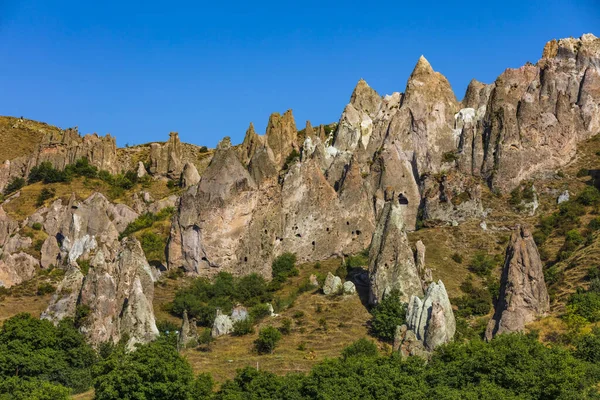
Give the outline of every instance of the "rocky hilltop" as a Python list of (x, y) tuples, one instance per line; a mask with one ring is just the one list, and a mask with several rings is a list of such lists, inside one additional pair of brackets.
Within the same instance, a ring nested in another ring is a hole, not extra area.
[[(507, 194), (526, 180), (550, 174), (573, 159), (579, 144), (600, 132), (600, 40), (589, 33), (578, 39), (553, 40), (547, 44), (538, 63), (504, 71), (491, 85), (472, 80), (462, 101), (458, 101), (447, 79), (420, 57), (403, 92), (382, 96), (360, 79), (336, 124), (298, 129), (291, 110), (271, 115), (264, 136), (257, 133), (251, 123), (241, 144), (235, 146), (225, 137), (214, 151), (180, 142), (177, 132), (170, 134), (168, 141), (118, 149), (113, 136), (80, 135), (76, 128), (63, 130), (15, 118), (4, 118), (0, 127), (3, 136), (19, 133), (32, 140), (0, 166), (0, 190), (27, 176), (40, 165), (60, 171), (82, 159), (107, 175), (129, 174), (144, 180), (144, 191), (109, 197), (84, 179), (69, 192), (28, 203), (20, 191), (9, 194), (0, 207), (0, 285), (10, 287), (29, 281), (42, 270), (58, 268), (65, 274), (43, 317), (56, 322), (67, 317), (80, 318), (81, 329), (94, 344), (128, 338), (130, 346), (157, 336), (153, 306), (154, 282), (161, 272), (183, 270), (192, 276), (213, 276), (222, 271), (238, 276), (257, 273), (270, 280), (272, 261), (284, 252), (294, 253), (300, 263), (357, 254), (369, 248), (368, 302), (376, 304), (392, 291), (399, 290), (402, 302), (410, 303), (408, 323), (398, 334), (398, 344), (407, 355), (431, 349), (453, 338), (456, 325), (444, 283), (434, 283), (431, 270), (425, 268), (423, 243), (418, 244), (416, 259), (406, 234), (423, 226), (456, 226), (471, 220), (483, 221), (488, 212), (484, 193)], [(540, 258), (529, 231), (518, 229), (507, 250), (500, 297), (487, 336), (519, 330), (549, 308)], [(161, 226), (166, 241), (153, 250), (152, 261), (128, 228), (135, 221), (155, 218), (163, 210), (168, 210)], [(15, 212), (16, 203), (31, 211)], [(150, 194), (156, 182), (163, 186)]]

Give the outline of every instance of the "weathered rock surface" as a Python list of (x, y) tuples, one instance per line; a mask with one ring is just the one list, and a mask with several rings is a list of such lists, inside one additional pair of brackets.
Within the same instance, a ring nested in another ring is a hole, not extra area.
[(490, 340), (497, 334), (522, 331), (526, 325), (549, 311), (549, 297), (544, 279), (543, 268), (537, 247), (529, 230), (523, 227), (518, 227), (513, 233), (506, 252), (501, 280), (500, 292), (493, 318), (489, 321), (486, 333), (486, 339)]
[(229, 316), (222, 313), (220, 309), (217, 309), (216, 316), (213, 325), (211, 333), (212, 337), (217, 337), (229, 334), (229, 333), (233, 332), (233, 322)]
[(234, 307), (231, 314), (231, 319), (233, 323), (240, 321), (246, 320), (247, 319), (249, 315), (248, 310), (244, 307), (240, 305)]
[(415, 264), (414, 256), (404, 230), (403, 210), (401, 205), (396, 203), (392, 196), (383, 209), (372, 239), (369, 256), (369, 275), (370, 281), (369, 302), (376, 305), (385, 295), (396, 289), (400, 291), (401, 301), (406, 302), (413, 296), (419, 296), (423, 294), (418, 270)]
[(178, 179), (183, 169), (181, 143), (177, 132), (171, 132), (168, 141), (162, 144), (160, 143), (151, 143), (150, 154), (150, 173), (154, 175), (163, 175), (173, 179)]
[(181, 178), (181, 185), (184, 189), (197, 184), (200, 180), (200, 176), (197, 169), (193, 164), (188, 162), (184, 166)]
[(326, 295), (330, 295), (340, 293), (342, 289), (342, 282), (340, 277), (334, 275), (329, 272), (324, 283), (323, 288), (323, 293)]
[(342, 287), (343, 294), (350, 295), (356, 294), (356, 288), (353, 282), (349, 281), (345, 281)]
[(198, 339), (198, 335), (196, 327), (196, 319), (189, 320), (187, 310), (184, 310), (182, 322), (182, 325), (179, 332), (178, 341), (178, 347), (181, 349), (191, 346), (197, 345)]
[(456, 323), (450, 302), (444, 285), (442, 281), (429, 284), (423, 300), (416, 296), (411, 297), (407, 310), (407, 329), (413, 332), (418, 340), (422, 341), (425, 348), (429, 351), (431, 351), (440, 345), (448, 342), (453, 339), (456, 329)]
[(29, 254), (22, 252), (10, 254), (4, 254), (0, 260), (0, 286), (7, 288), (28, 280), (34, 277), (38, 267), (39, 267), (39, 261)]

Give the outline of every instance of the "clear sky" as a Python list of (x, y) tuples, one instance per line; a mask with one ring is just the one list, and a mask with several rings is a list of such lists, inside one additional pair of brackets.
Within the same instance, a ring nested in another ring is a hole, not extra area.
[(62, 127), (79, 126), (80, 133), (114, 134), (120, 146), (168, 139), (168, 131), (178, 131), (183, 141), (212, 147), (226, 134), (236, 143), (240, 143), (250, 120), (262, 134), (271, 112), (293, 109), (299, 129), (309, 118), (313, 125), (337, 121), (357, 81), (362, 77), (382, 95), (405, 89), (406, 81), (421, 53), (449, 80), (460, 100), (471, 78), (490, 83), (507, 67), (519, 67), (527, 61), (537, 62), (546, 41), (590, 32), (600, 36), (600, 0), (412, 1), (257, 1), (105, 1), (0, 0), (0, 115), (22, 116)]

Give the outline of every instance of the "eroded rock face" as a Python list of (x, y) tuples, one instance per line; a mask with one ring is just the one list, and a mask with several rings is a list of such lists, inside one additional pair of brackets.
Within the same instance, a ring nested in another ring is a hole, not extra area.
[(178, 345), (181, 349), (185, 348), (189, 346), (197, 345), (198, 339), (198, 335), (196, 327), (196, 319), (189, 320), (187, 310), (184, 310), (183, 316), (182, 325), (179, 332), (178, 341)]
[(184, 189), (197, 184), (200, 180), (200, 176), (196, 168), (193, 164), (188, 162), (184, 166), (181, 179), (181, 185)]
[(10, 254), (4, 254), (0, 260), (0, 286), (7, 288), (28, 280), (34, 277), (39, 266), (39, 261), (29, 254), (22, 252)]
[(486, 339), (490, 340), (497, 334), (522, 331), (526, 325), (549, 311), (549, 297), (544, 279), (543, 268), (537, 247), (529, 230), (523, 227), (518, 227), (511, 237), (511, 241), (507, 247), (501, 281), (500, 293), (493, 317), (488, 324), (486, 332)]
[[(49, 236), (42, 247), (42, 264), (62, 266), (67, 272), (43, 317), (57, 322), (66, 317), (75, 317), (77, 307), (90, 310), (85, 320), (81, 322), (81, 330), (94, 345), (108, 341), (115, 343), (125, 336), (129, 337), (128, 346), (131, 350), (136, 343), (146, 343), (158, 335), (152, 307), (155, 273), (148, 264), (139, 242), (135, 239), (125, 238), (119, 242), (119, 233), (139, 215), (125, 205), (114, 205), (99, 193), (95, 193), (81, 202), (73, 195), (65, 206), (60, 199), (33, 215), (31, 220), (41, 221)], [(84, 277), (77, 263), (86, 259), (90, 267)]]
[(423, 299), (416, 296), (412, 296), (408, 305), (406, 318), (407, 324), (407, 328), (415, 334), (416, 338), (422, 342), (427, 350), (431, 351), (440, 345), (448, 342), (453, 339), (456, 329), (456, 323), (450, 302), (443, 282), (439, 281), (437, 283), (433, 282), (429, 285)]
[(217, 337), (229, 334), (229, 333), (233, 332), (233, 322), (229, 316), (222, 313), (220, 309), (217, 309), (216, 316), (213, 325), (211, 333), (212, 337)]
[(171, 132), (168, 141), (162, 144), (160, 143), (151, 143), (150, 156), (150, 173), (154, 175), (161, 175), (166, 176), (172, 179), (178, 179), (182, 171), (183, 166), (182, 159), (182, 146), (177, 132)]
[(413, 253), (405, 233), (402, 206), (391, 200), (386, 203), (383, 209), (372, 239), (369, 256), (369, 277), (370, 281), (369, 302), (376, 305), (386, 295), (396, 288), (401, 294), (400, 300), (407, 303), (411, 297), (423, 295), (418, 269), (415, 264)]
[(342, 282), (340, 277), (334, 275), (329, 272), (324, 283), (323, 288), (323, 293), (326, 295), (331, 295), (340, 293), (342, 289)]

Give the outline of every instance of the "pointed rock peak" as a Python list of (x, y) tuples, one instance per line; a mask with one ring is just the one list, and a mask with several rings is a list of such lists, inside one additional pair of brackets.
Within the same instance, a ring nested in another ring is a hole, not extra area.
[(226, 136), (219, 142), (217, 146), (217, 150), (226, 150), (230, 148), (231, 148), (231, 140), (229, 136)]
[(250, 122), (249, 126), (246, 132), (246, 136), (252, 135), (256, 134), (255, 129), (253, 123), (254, 122)]
[(377, 92), (369, 86), (365, 80), (361, 78), (357, 84), (351, 96), (350, 102), (356, 109), (360, 111), (364, 111), (371, 114), (377, 111), (379, 106), (381, 102), (381, 98)]
[(174, 141), (179, 142), (179, 139), (178, 132), (170, 132), (169, 135), (169, 141)]
[(477, 109), (479, 104), (480, 98), (480, 94), (481, 90), (487, 86), (487, 85), (474, 79), (472, 79), (469, 84), (466, 90), (465, 95), (462, 101), (463, 108), (473, 108)]
[(427, 59), (422, 55), (421, 55), (417, 62), (417, 63), (411, 75), (411, 77), (412, 77), (425, 74), (431, 74), (435, 73), (431, 65)]

